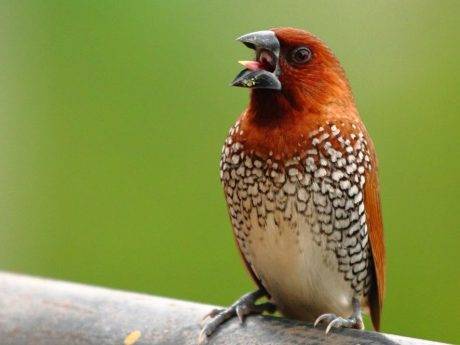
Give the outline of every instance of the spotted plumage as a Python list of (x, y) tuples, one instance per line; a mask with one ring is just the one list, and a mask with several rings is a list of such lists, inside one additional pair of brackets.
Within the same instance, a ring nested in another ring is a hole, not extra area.
[[(239, 121), (231, 130), (223, 148), (220, 166), (221, 176), (234, 233), (243, 256), (261, 284), (270, 292), (270, 281), (275, 263), (271, 263), (272, 267), (257, 267), (258, 256), (263, 255), (253, 243), (261, 239), (255, 238), (254, 229), (263, 236), (282, 236), (283, 232), (291, 232), (293, 241), (287, 249), (300, 253), (310, 249), (310, 244), (301, 240), (309, 236), (321, 253), (324, 269), (339, 273), (343, 280), (349, 282), (351, 289), (344, 293), (361, 298), (366, 297), (369, 291), (372, 272), (370, 268), (370, 250), (363, 194), (366, 181), (366, 173), (372, 170), (367, 141), (362, 131), (355, 126), (352, 133), (344, 136), (339, 129), (345, 125), (330, 123), (304, 135), (305, 140), (299, 143), (299, 147), (304, 146), (303, 153), (281, 161), (270, 155), (266, 157), (255, 151), (245, 151), (244, 144), (239, 141), (241, 134)], [(299, 319), (311, 320), (318, 316), (311, 308), (310, 302), (293, 300), (291, 305), (285, 307)], [(339, 309), (341, 315), (351, 311), (351, 300)], [(304, 277), (298, 276), (299, 286)], [(276, 292), (273, 296), (276, 302)], [(282, 280), (281, 276), (276, 280)]]

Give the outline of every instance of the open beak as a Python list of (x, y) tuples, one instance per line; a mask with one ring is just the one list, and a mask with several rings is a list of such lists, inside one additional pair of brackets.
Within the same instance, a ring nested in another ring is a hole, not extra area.
[(238, 74), (231, 84), (233, 86), (244, 87), (256, 89), (266, 89), (281, 90), (281, 84), (278, 78), (279, 74), (279, 64), (278, 64), (280, 49), (280, 44), (273, 31), (258, 31), (241, 36), (237, 40), (241, 42), (256, 52), (256, 57), (254, 61), (238, 61), (246, 68)]

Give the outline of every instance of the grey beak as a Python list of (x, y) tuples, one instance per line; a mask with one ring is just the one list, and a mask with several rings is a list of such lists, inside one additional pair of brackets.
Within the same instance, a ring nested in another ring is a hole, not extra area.
[(236, 78), (232, 81), (231, 86), (245, 87), (249, 88), (258, 89), (266, 89), (281, 90), (282, 88), (281, 84), (278, 78), (272, 73), (268, 71), (262, 70), (252, 71), (248, 69), (245, 69), (239, 73)]
[(247, 34), (236, 39), (246, 45), (247, 47), (255, 50), (258, 49), (264, 49), (272, 52), (275, 56), (279, 57), (280, 45), (278, 40), (275, 35), (273, 31), (266, 30), (264, 31), (259, 31)]
[(279, 74), (279, 67), (278, 63), (280, 51), (280, 44), (274, 32), (272, 31), (256, 31), (258, 32), (249, 33), (236, 39), (246, 45), (247, 47), (256, 51), (256, 57), (258, 60), (260, 51), (269, 51), (274, 58), (275, 68), (273, 72), (263, 69), (259, 69), (255, 70), (245, 69), (238, 74), (231, 84), (232, 86), (245, 87), (255, 89), (264, 89), (281, 90), (282, 86), (278, 78)]

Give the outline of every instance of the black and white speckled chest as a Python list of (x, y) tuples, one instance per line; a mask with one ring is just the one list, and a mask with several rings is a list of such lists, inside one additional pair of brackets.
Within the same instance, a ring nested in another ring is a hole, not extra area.
[[(270, 156), (263, 158), (256, 152), (246, 152), (243, 143), (233, 141), (240, 129), (238, 122), (231, 130), (223, 148), (220, 167), (222, 181), (233, 229), (242, 254), (258, 278), (286, 314), (302, 319), (310, 320), (323, 311), (345, 314), (350, 311), (350, 296), (362, 298), (368, 294), (372, 275), (364, 198), (364, 186), (366, 182), (366, 171), (373, 169), (367, 143), (362, 131), (355, 124), (351, 125), (352, 130), (345, 135), (341, 129), (342, 124), (330, 123), (304, 135), (308, 140), (306, 151), (283, 162), (279, 161)], [(302, 308), (310, 309), (303, 314)], [(325, 289), (332, 289), (328, 294)]]

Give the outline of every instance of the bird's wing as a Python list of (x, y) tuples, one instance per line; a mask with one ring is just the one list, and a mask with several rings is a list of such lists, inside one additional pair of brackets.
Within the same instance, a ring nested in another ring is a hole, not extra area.
[[(372, 170), (367, 173), (364, 191), (364, 198), (369, 237), (370, 241), (374, 271), (375, 277), (371, 285), (369, 296), (369, 302), (372, 322), (375, 329), (378, 331), (380, 327), (380, 318), (384, 296), (385, 282), (385, 251), (383, 235), (383, 224), (381, 210), (377, 164), (377, 160), (374, 153), (371, 162), (373, 162)], [(368, 139), (369, 144), (372, 146), (370, 152), (374, 152), (373, 145), (370, 139)]]

